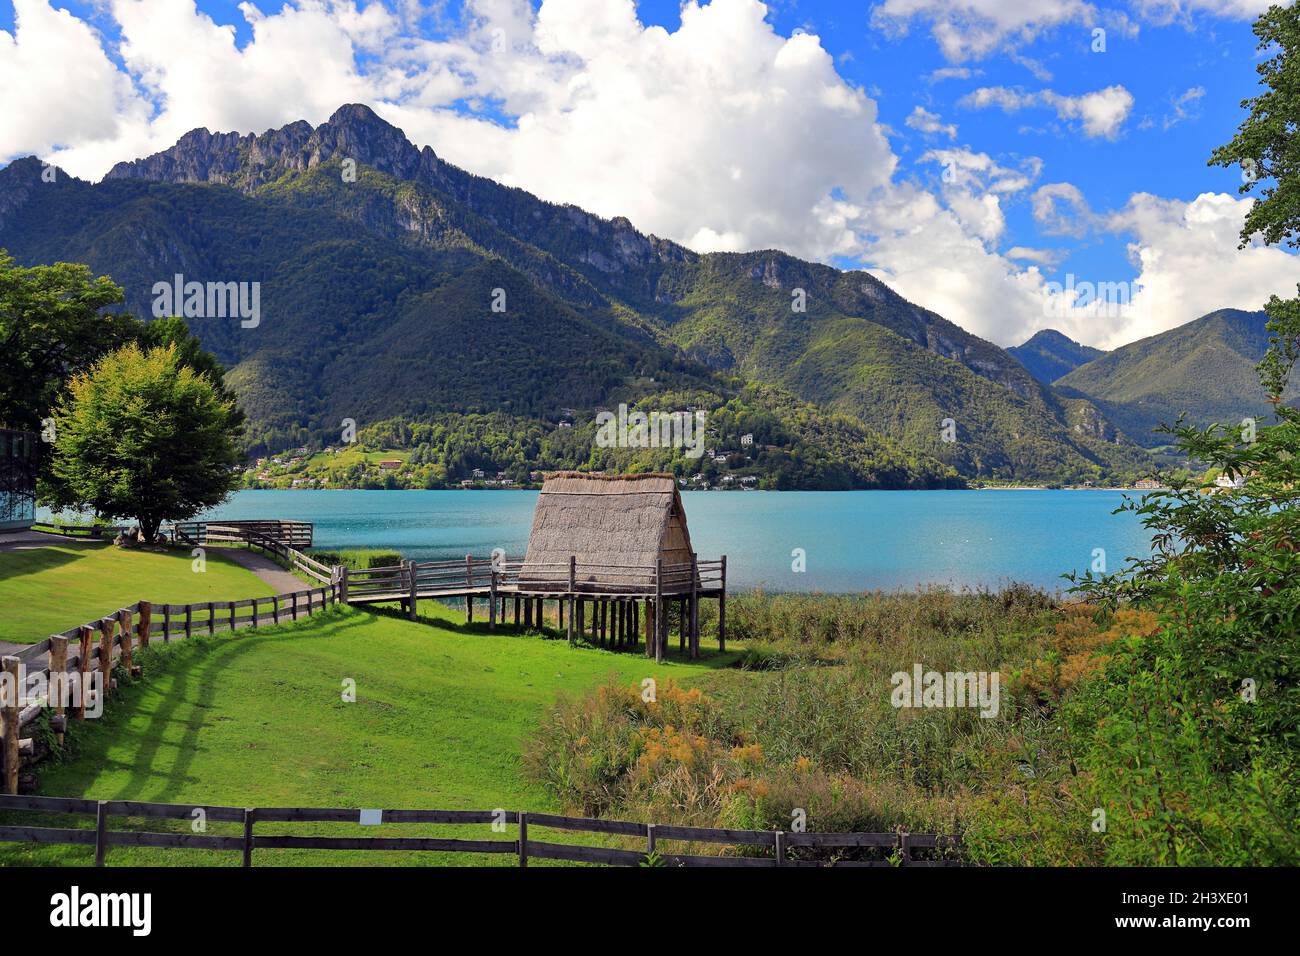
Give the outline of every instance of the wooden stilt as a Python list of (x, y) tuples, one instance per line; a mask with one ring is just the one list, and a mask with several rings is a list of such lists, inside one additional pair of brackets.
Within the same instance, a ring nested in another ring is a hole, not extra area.
[(518, 627), (520, 623), (520, 609), (521, 601), (520, 597), (516, 595), (513, 599), (513, 623), (515, 627)]
[(666, 647), (666, 638), (664, 632), (664, 618), (662, 583), (662, 558), (656, 558), (655, 589), (655, 625), (654, 629), (655, 639), (655, 658), (657, 663), (662, 661)]
[(467, 590), (473, 588), (473, 560), (471, 555), (465, 555), (466, 571), (466, 584), (467, 588), (466, 601), (466, 621), (467, 625), (473, 622), (473, 597)]
[(698, 659), (699, 655), (698, 611), (699, 599), (698, 559), (696, 554), (692, 553), (691, 560), (691, 590), (689, 611), (690, 617), (689, 635), (690, 655), (691, 659)]
[(727, 559), (726, 555), (722, 555), (720, 565), (719, 621), (718, 626), (719, 651), (725, 651), (726, 591), (726, 565)]
[(687, 598), (682, 598), (677, 601), (679, 616), (679, 652), (685, 652), (687, 641), (687, 615), (686, 610)]

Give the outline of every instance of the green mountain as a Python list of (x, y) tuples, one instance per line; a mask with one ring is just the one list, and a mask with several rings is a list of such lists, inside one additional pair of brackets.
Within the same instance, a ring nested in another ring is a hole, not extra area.
[(1081, 344), (1053, 329), (1039, 331), (1021, 345), (1008, 348), (1007, 352), (1017, 359), (1037, 380), (1050, 385), (1075, 369), (1105, 354), (1103, 350)]
[(336, 442), (343, 418), (367, 427), (381, 422), (436, 423), (450, 416), (505, 416), (508, 434), (585, 421), (620, 402), (663, 408), (668, 397), (689, 395), (700, 409), (718, 411), (738, 401), (744, 414), (773, 416), (773, 454), (784, 440), (783, 480), (822, 486), (933, 485), (947, 482), (948, 467), (971, 477), (1028, 481), (1095, 479), (1135, 473), (1145, 457), (1087, 398), (1061, 396), (1032, 376), (1007, 352), (908, 302), (866, 273), (837, 271), (774, 251), (702, 255), (636, 230), (626, 219), (607, 220), (467, 173), (414, 146), (364, 106), (346, 106), (317, 129), (301, 122), (256, 136), (192, 131), (166, 152), (116, 167), (96, 185), (59, 174), (54, 183), (39, 183), (39, 161), (21, 159), (0, 172), (0, 242), (21, 262), (82, 260), (124, 286), (131, 309), (149, 315), (155, 285), (181, 273), (187, 281), (260, 283), (261, 322), (251, 329), (230, 318), (189, 318), (196, 335), (230, 368), (228, 379), (249, 414), (253, 451)]
[[(1059, 393), (1090, 401), (1134, 440), (1153, 448), (1167, 443), (1167, 437), (1154, 431), (1158, 424), (1172, 424), (1180, 414), (1186, 414), (1188, 423), (1200, 426), (1215, 422), (1237, 425), (1246, 417), (1263, 418), (1269, 410), (1255, 370), (1268, 345), (1265, 313), (1222, 309), (1166, 332), (1123, 346), (1074, 370), (1055, 383)], [(1294, 400), (1299, 393), (1293, 386), (1287, 400)]]

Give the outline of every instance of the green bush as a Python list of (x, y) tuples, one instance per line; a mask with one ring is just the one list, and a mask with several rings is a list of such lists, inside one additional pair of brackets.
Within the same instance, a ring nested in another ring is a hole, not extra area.
[(321, 550), (313, 549), (310, 553), (313, 558), (329, 566), (342, 565), (354, 570), (359, 570), (400, 565), (403, 559), (401, 554), (395, 551), (366, 549)]

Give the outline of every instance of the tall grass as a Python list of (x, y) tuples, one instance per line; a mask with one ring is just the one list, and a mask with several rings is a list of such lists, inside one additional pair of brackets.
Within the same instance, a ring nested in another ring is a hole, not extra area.
[[(786, 830), (802, 817), (808, 830), (893, 830), (962, 833), (980, 813), (981, 797), (1058, 770), (1070, 759), (1055, 717), (1061, 692), (1109, 638), (1124, 636), (1114, 618), (1088, 605), (1055, 607), (1046, 593), (1014, 586), (1001, 591), (953, 592), (935, 588), (902, 595), (742, 595), (729, 602), (729, 634), (747, 645), (739, 670), (715, 672), (690, 693), (674, 687), (647, 702), (636, 688), (611, 684), (553, 707), (527, 750), (526, 768), (574, 810), (649, 820)], [(892, 675), (922, 670), (998, 673), (1000, 693), (997, 717), (982, 717), (978, 708), (895, 708)]]

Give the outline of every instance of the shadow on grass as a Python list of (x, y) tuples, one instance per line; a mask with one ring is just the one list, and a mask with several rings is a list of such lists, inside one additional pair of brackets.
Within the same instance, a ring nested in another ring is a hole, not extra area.
[[(134, 735), (142, 743), (121, 766), (129, 772), (129, 778), (113, 798), (121, 800), (152, 799), (167, 801), (188, 778), (189, 771), (207, 715), (215, 702), (217, 676), (242, 656), (259, 648), (264, 641), (318, 640), (337, 636), (343, 629), (364, 625), (363, 617), (328, 613), (275, 627), (240, 631), (238, 637), (197, 637), (192, 645), (180, 644), (177, 649), (195, 654), (193, 661), (171, 662), (175, 667), (168, 667), (166, 650), (152, 663), (173, 677), (171, 691), (162, 698), (162, 704), (150, 717), (147, 725)], [(189, 708), (189, 714), (182, 720), (183, 730), (180, 741), (166, 742), (166, 749), (175, 749), (177, 756), (169, 768), (154, 767), (164, 747), (163, 729), (177, 721), (176, 716), (180, 708)], [(136, 694), (120, 697), (114, 708), (126, 711), (136, 702)], [(187, 696), (192, 686), (199, 689), (193, 701)], [(294, 634), (310, 627), (310, 632)]]
[[(491, 637), (526, 637), (557, 642), (567, 642), (567, 631), (549, 626), (527, 628), (523, 625), (499, 621), (495, 629), (491, 629), (486, 621), (470, 623), (422, 610), (414, 623), (435, 627), (454, 634)], [(738, 667), (743, 654), (735, 650), (722, 652), (704, 645), (706, 639), (702, 634), (699, 659), (691, 661), (685, 651), (681, 650), (677, 638), (671, 638), (664, 662), (688, 664), (708, 669)], [(646, 647), (643, 632), (636, 646), (613, 647), (594, 642), (590, 635), (575, 634), (575, 649), (620, 655), (645, 656)], [(398, 620), (410, 620), (409, 615), (396, 604), (388, 605), (363, 605), (357, 609)], [(447, 615), (464, 613), (445, 605), (437, 604)]]
[(74, 544), (70, 546), (62, 543), (45, 547), (27, 548), (12, 550), (0, 550), (0, 581), (8, 580), (30, 575), (39, 574), (81, 559), (86, 555), (77, 551), (98, 551), (110, 545), (100, 543)]

